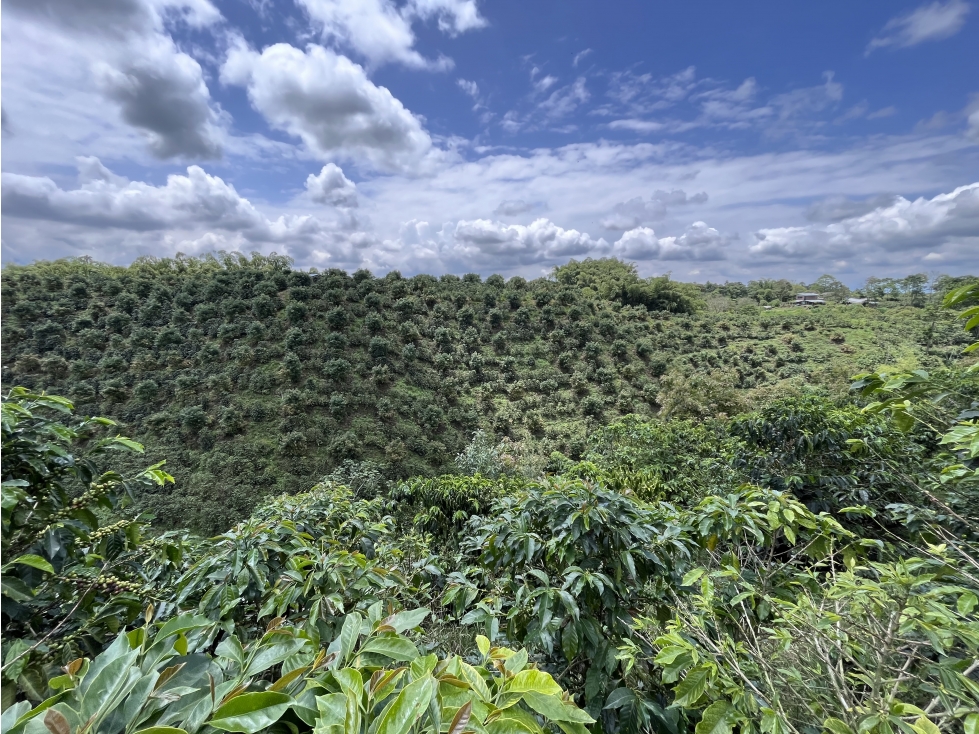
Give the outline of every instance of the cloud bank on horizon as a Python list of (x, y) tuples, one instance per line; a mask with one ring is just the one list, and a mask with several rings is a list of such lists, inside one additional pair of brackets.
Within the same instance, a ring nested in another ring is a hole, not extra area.
[(777, 275), (809, 280), (826, 271), (855, 283), (870, 275), (979, 270), (979, 70), (973, 60), (978, 25), (966, 0), (834, 8), (762, 3), (750, 9), (695, 3), (674, 7), (574, 8), (554, 0), (528, 5), (511, 0), (179, 0), (4, 0), (3, 71), (2, 255), (6, 263), (85, 255), (109, 262), (223, 250), (287, 254), (301, 267), (538, 275), (571, 258), (615, 256), (638, 263), (642, 274), (670, 272), (680, 279), (742, 279)]

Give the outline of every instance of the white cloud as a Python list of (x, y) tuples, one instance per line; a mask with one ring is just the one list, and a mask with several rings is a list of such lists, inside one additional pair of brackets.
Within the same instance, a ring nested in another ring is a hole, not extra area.
[(642, 135), (657, 133), (675, 134), (703, 128), (736, 130), (754, 128), (769, 134), (780, 134), (819, 125), (819, 114), (838, 105), (843, 98), (843, 85), (835, 81), (833, 71), (823, 72), (823, 84), (796, 89), (762, 99), (762, 89), (755, 78), (749, 77), (734, 87), (713, 79), (697, 79), (695, 67), (690, 67), (668, 77), (656, 78), (647, 73), (619, 72), (611, 75), (607, 95), (612, 101), (592, 110), (591, 114), (613, 119), (607, 125), (608, 129), (632, 132)]
[(924, 42), (941, 40), (955, 35), (963, 26), (970, 9), (970, 5), (962, 0), (950, 0), (944, 2), (936, 1), (920, 7), (910, 12), (891, 19), (882, 30), (869, 44), (866, 51), (867, 55), (877, 48), (891, 47), (900, 48), (908, 48)]
[(463, 79), (457, 79), (457, 84), (461, 90), (471, 97), (475, 100), (478, 100), (479, 96), (479, 91), (478, 84), (474, 81)]
[(626, 201), (616, 204), (611, 214), (602, 220), (602, 226), (608, 229), (617, 230), (630, 230), (665, 218), (670, 208), (694, 204), (704, 204), (708, 199), (707, 193), (702, 192), (689, 197), (684, 190), (674, 189), (670, 191), (656, 190), (647, 202), (641, 197), (635, 197)]
[(897, 113), (897, 108), (894, 106), (888, 106), (867, 114), (867, 120), (879, 119), (892, 116)]
[(384, 243), (386, 250), (403, 261), (409, 260), (417, 265), (423, 263), (454, 269), (481, 269), (510, 270), (514, 268), (564, 261), (573, 257), (606, 253), (610, 250), (604, 238), (596, 240), (586, 233), (561, 227), (545, 218), (538, 218), (529, 225), (508, 224), (486, 219), (465, 220), (444, 223), (438, 230), (425, 220), (411, 220), (402, 224), (398, 239)]
[(104, 95), (120, 105), (122, 117), (130, 124), (148, 132), (150, 150), (159, 158), (188, 157), (198, 159), (215, 159), (221, 156), (219, 116), (211, 107), (209, 93), (198, 62), (186, 54), (177, 52), (169, 38), (158, 38), (144, 46), (144, 55), (134, 57), (131, 62), (115, 66), (102, 62), (95, 66), (97, 83)]
[(358, 198), (355, 184), (348, 179), (340, 168), (331, 162), (323, 167), (318, 175), (310, 174), (306, 179), (305, 187), (309, 196), (312, 201), (339, 207), (353, 208), (358, 206)]
[(499, 216), (517, 216), (531, 211), (540, 205), (534, 203), (525, 201), (520, 198), (515, 200), (502, 200), (493, 213)]
[(538, 79), (533, 80), (533, 84), (536, 91), (541, 93), (545, 92), (558, 82), (557, 77), (550, 75), (546, 75)]
[(15, 254), (30, 248), (38, 231), (56, 246), (65, 243), (58, 255), (91, 253), (114, 260), (130, 260), (141, 254), (172, 254), (179, 250), (192, 253), (218, 248), (267, 250), (274, 247), (306, 262), (356, 262), (360, 259), (351, 254), (358, 246), (376, 241), (368, 233), (352, 231), (350, 217), (329, 221), (306, 214), (283, 214), (274, 219), (266, 217), (231, 185), (197, 166), (188, 166), (186, 175), (172, 174), (162, 186), (128, 180), (111, 172), (96, 158), (79, 159), (79, 188), (63, 189), (49, 178), (6, 173), (2, 174), (2, 206), (5, 228), (5, 243)]
[(642, 134), (647, 134), (660, 131), (668, 127), (664, 123), (652, 121), (631, 118), (615, 120), (608, 124), (609, 128), (615, 130), (626, 130)]
[(381, 170), (409, 172), (418, 172), (438, 154), (422, 124), (386, 88), (373, 85), (363, 68), (349, 59), (321, 46), (311, 45), (304, 51), (283, 43), (268, 47), (260, 54), (239, 43), (231, 49), (221, 71), (222, 82), (246, 86), (251, 104), (275, 127), (301, 138), (311, 151), (326, 159), (337, 157), (367, 163)]
[[(789, 150), (752, 155), (723, 155), (675, 142), (621, 144), (607, 141), (521, 151), (493, 150), (469, 160), (458, 160), (439, 169), (422, 186), (407, 177), (393, 176), (358, 181), (363, 207), (368, 205), (380, 237), (394, 244), (406, 218), (430, 223), (436, 232), (448, 221), (451, 230), (459, 220), (498, 219), (528, 223), (492, 213), (502, 201), (547, 202), (547, 218), (562, 227), (613, 241), (600, 226), (618, 204), (640, 196), (647, 202), (652, 191), (681, 188), (708, 191), (710, 196), (678, 229), (654, 222), (658, 239), (666, 234), (683, 235), (682, 226), (693, 219), (702, 220), (720, 232), (741, 232), (743, 237), (724, 248), (724, 261), (705, 261), (700, 277), (715, 280), (776, 276), (812, 280), (816, 261), (760, 261), (747, 252), (754, 239), (743, 234), (780, 226), (804, 226), (807, 202), (843, 195), (858, 202), (893, 190), (894, 181), (913, 182), (917, 190), (949, 190), (973, 177), (979, 163), (979, 147), (959, 135), (937, 137), (879, 137), (839, 150)], [(392, 247), (389, 266), (408, 272), (463, 272), (473, 270), (534, 276), (540, 272), (538, 265), (504, 257), (476, 264), (461, 260), (440, 260), (437, 248), (428, 247), (425, 260), (416, 249)], [(874, 250), (875, 261), (846, 256), (850, 264), (836, 273), (856, 280), (872, 273), (908, 272), (918, 266), (911, 253), (896, 253), (885, 260)], [(948, 263), (975, 270), (975, 254), (948, 251)], [(439, 242), (433, 235), (424, 241)]]
[(896, 202), (898, 196), (887, 194), (882, 194), (863, 199), (854, 199), (839, 195), (827, 197), (811, 204), (805, 211), (805, 215), (808, 220), (815, 222), (837, 222), (861, 216), (880, 208), (886, 208)]
[(538, 262), (565, 259), (603, 250), (608, 246), (604, 239), (595, 240), (589, 235), (574, 229), (565, 229), (544, 218), (539, 218), (527, 226), (481, 219), (469, 221), (458, 221), (452, 233), (454, 238), (448, 250), (456, 258), (465, 258), (472, 262), (502, 258), (522, 263)]
[(839, 103), (843, 96), (843, 86), (834, 80), (834, 74), (831, 70), (823, 73), (824, 83), (818, 86), (796, 89), (783, 94), (777, 95), (770, 100), (768, 105), (775, 110), (778, 120), (783, 122), (820, 112)]
[(318, 24), (324, 40), (342, 44), (365, 58), (373, 65), (395, 62), (416, 68), (444, 69), (452, 67), (452, 61), (444, 57), (434, 60), (427, 59), (415, 50), (415, 36), (412, 26), (412, 21), (436, 19), (441, 32), (454, 35), (486, 26), (486, 21), (479, 13), (475, 0), (411, 0), (400, 8), (390, 0), (299, 0), (312, 20)]
[(889, 203), (857, 216), (849, 217), (825, 226), (787, 227), (758, 230), (757, 243), (749, 247), (749, 254), (759, 258), (787, 258), (810, 259), (843, 256), (855, 253), (894, 252), (917, 250), (935, 250), (944, 245), (979, 240), (979, 183), (974, 183), (928, 199), (923, 197), (911, 201), (898, 195)]
[[(546, 99), (541, 102), (538, 107), (548, 121), (555, 121), (570, 114), (582, 104), (590, 100), (590, 94), (587, 88), (585, 77), (578, 77), (573, 83), (556, 90)], [(545, 77), (542, 81), (551, 81), (554, 77)], [(543, 89), (550, 87), (552, 83), (548, 83)]]
[(200, 64), (192, 57), (178, 49), (165, 28), (165, 24), (177, 22), (201, 29), (221, 21), (221, 15), (208, 0), (117, 0), (107, 3), (80, 3), (73, 0), (12, 0), (3, 7), (9, 11), (7, 22), (18, 28), (18, 38), (33, 34), (33, 29), (43, 29), (39, 35), (45, 39), (44, 68), (50, 73), (51, 68), (75, 62), (68, 59), (70, 54), (83, 59), (97, 90), (117, 104), (123, 121), (145, 133), (154, 157), (210, 159), (220, 157), (224, 123), (221, 112), (212, 102)]
[(967, 115), (967, 135), (972, 138), (979, 139), (979, 94), (972, 97), (973, 98), (966, 110)]
[(625, 259), (642, 261), (655, 260), (679, 260), (700, 261), (721, 260), (726, 258), (725, 249), (735, 237), (723, 234), (699, 220), (690, 225), (682, 235), (658, 238), (654, 230), (648, 227), (639, 227), (625, 232), (613, 246), (612, 251), (615, 256)]
[(588, 55), (592, 53), (592, 48), (587, 48), (575, 54), (572, 61), (572, 66), (577, 68), (580, 62), (585, 59)]

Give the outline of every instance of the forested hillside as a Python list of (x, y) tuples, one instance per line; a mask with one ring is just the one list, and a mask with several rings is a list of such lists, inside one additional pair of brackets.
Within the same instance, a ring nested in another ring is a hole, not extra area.
[[(247, 516), (265, 497), (308, 490), (321, 476), (373, 489), (390, 480), (451, 471), (477, 431), (482, 431), (469, 453), (489, 441), (509, 463), (551, 472), (589, 452), (597, 429), (626, 415), (703, 419), (729, 417), (782, 397), (818, 388), (825, 399), (844, 397), (852, 374), (888, 364), (906, 369), (946, 367), (957, 362), (968, 337), (938, 305), (942, 294), (926, 295), (922, 275), (900, 281), (871, 279), (868, 294), (881, 300), (880, 308), (832, 305), (813, 310), (781, 307), (805, 285), (779, 281), (700, 286), (638, 277), (632, 267), (616, 261), (573, 262), (538, 280), (443, 276), (298, 271), (279, 257), (144, 260), (124, 268), (77, 260), (3, 269), (3, 383), (69, 396), (81, 413), (110, 416), (146, 447), (150, 461), (167, 459), (177, 485), (141, 494), (140, 506), (155, 513), (158, 526), (220, 530)], [(848, 294), (844, 286), (826, 275), (815, 284), (834, 302)], [(945, 277), (940, 291), (959, 283)]]
[(879, 307), (780, 308), (796, 288), (781, 282), (695, 286), (639, 277), (618, 261), (572, 262), (541, 281), (301, 273), (274, 259), (142, 262), (123, 269), (72, 261), (4, 271), (4, 397), (2, 405), (2, 734), (977, 734), (979, 727), (979, 539), (979, 282), (944, 278), (932, 295), (917, 276), (890, 283)]

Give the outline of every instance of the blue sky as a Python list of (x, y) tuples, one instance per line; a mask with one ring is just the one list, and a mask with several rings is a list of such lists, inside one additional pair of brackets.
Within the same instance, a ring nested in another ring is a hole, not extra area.
[(570, 258), (618, 256), (636, 262), (643, 274), (671, 273), (682, 280), (744, 280), (775, 275), (810, 281), (827, 271), (855, 285), (870, 275), (979, 271), (979, 12), (965, 0), (925, 2), (787, 3), (395, 0), (4, 0), (2, 254), (5, 262), (83, 255), (120, 263), (145, 255), (198, 254), (219, 249), (286, 253), (301, 267), (539, 275)]

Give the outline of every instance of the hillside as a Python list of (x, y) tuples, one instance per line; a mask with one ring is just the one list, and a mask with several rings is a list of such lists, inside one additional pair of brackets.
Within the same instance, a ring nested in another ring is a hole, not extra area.
[(570, 263), (545, 280), (415, 275), (294, 271), (285, 259), (257, 256), (143, 261), (121, 268), (76, 259), (3, 269), (3, 383), (67, 395), (82, 414), (106, 415), (121, 423), (121, 431), (146, 445), (150, 462), (166, 458), (177, 481), (174, 488), (143, 495), (141, 502), (160, 526), (220, 530), (247, 516), (266, 496), (306, 490), (324, 474), (350, 484), (443, 473), (479, 430), (501, 440), (513, 460), (540, 470), (585, 453), (589, 434), (624, 415), (708, 418), (738, 413), (771, 399), (817, 388), (830, 397), (843, 394), (853, 373), (885, 364), (932, 368), (956, 362), (968, 337), (932, 297), (884, 301), (879, 309), (832, 305), (813, 310), (759, 306), (782, 295), (676, 283), (664, 278), (640, 280), (629, 266), (613, 261)]

